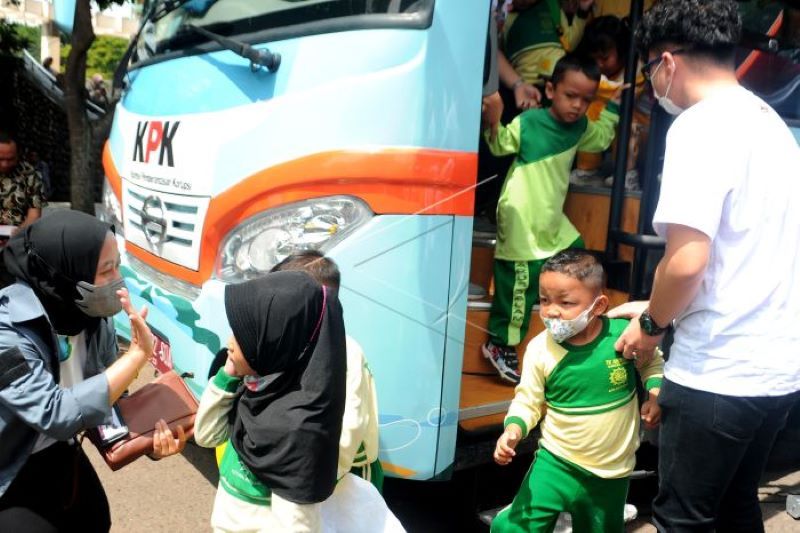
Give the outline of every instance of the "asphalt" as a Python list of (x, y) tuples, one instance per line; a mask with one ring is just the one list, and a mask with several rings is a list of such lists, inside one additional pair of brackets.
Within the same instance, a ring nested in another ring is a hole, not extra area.
[[(116, 472), (110, 470), (88, 440), (84, 446), (105, 488), (111, 507), (112, 533), (195, 532), (210, 531), (209, 523), (218, 477), (213, 451), (189, 444), (183, 453), (157, 462), (144, 458)], [(491, 465), (472, 472), (459, 472), (451, 482), (415, 482), (388, 480), (385, 493), (389, 504), (409, 532), (456, 532), (489, 530), (474, 519), (475, 510), (467, 500), (491, 501), (494, 495), (494, 503), (510, 500), (527, 466), (523, 463), (515, 470), (501, 470)], [(795, 521), (785, 511), (785, 497), (790, 492), (800, 493), (800, 469), (765, 474), (759, 493), (766, 531), (770, 533), (800, 532), (800, 521)], [(649, 514), (647, 504), (654, 488), (654, 480), (632, 481), (631, 498), (639, 508), (640, 518), (628, 525), (627, 532), (646, 533), (657, 531), (647, 521)], [(153, 379), (150, 370), (142, 372), (132, 391)], [(474, 489), (469, 485), (472, 481), (476, 481)]]

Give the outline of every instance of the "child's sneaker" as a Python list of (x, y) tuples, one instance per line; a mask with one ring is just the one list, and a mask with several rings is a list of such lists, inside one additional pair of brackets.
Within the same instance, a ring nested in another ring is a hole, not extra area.
[[(629, 192), (636, 192), (640, 191), (639, 178), (637, 169), (631, 169), (626, 172), (625, 179), (625, 190)], [(609, 187), (613, 186), (614, 178), (613, 176), (610, 176), (605, 179), (605, 185)]]
[(471, 282), (470, 281), (468, 288), (468, 300), (479, 300), (485, 298), (487, 295), (487, 291), (481, 285)]
[(517, 385), (520, 381), (520, 376), (518, 368), (518, 356), (515, 347), (494, 345), (490, 340), (482, 346), (482, 353), (496, 369), (501, 378)]

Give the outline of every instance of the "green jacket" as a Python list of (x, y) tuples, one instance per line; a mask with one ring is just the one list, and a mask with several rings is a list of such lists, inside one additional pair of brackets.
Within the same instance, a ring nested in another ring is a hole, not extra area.
[(601, 152), (608, 148), (615, 137), (618, 119), (618, 106), (611, 102), (595, 122), (584, 117), (569, 125), (556, 120), (548, 109), (534, 109), (523, 112), (507, 126), (500, 126), (494, 140), (490, 140), (490, 129), (483, 133), (492, 153), (497, 156), (516, 154), (516, 158), (506, 178), (497, 207), (497, 235), (496, 258), (511, 261), (529, 261), (547, 258), (566, 248), (580, 236), (578, 232), (562, 211), (568, 189), (570, 170), (577, 151)]

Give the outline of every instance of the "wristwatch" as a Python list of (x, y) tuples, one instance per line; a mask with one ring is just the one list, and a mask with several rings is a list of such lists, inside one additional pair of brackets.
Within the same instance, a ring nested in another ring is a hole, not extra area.
[(649, 336), (658, 336), (664, 333), (669, 329), (670, 325), (663, 327), (658, 326), (657, 324), (649, 313), (649, 310), (645, 310), (639, 317), (639, 323), (642, 331)]

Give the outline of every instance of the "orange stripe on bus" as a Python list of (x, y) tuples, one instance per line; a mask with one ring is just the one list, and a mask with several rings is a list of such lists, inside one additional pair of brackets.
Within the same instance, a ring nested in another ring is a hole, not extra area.
[(107, 140), (103, 148), (102, 160), (106, 177), (114, 193), (120, 202), (122, 201), (121, 186), (121, 178), (113, 161), (112, 155), (111, 154), (109, 142)]
[[(477, 153), (424, 149), (389, 149), (372, 152), (347, 150), (318, 153), (280, 164), (253, 174), (211, 199), (204, 224), (198, 272), (158, 258), (144, 249), (127, 242), (127, 249), (137, 258), (167, 274), (199, 286), (211, 277), (221, 242), (230, 230), (248, 218), (268, 209), (303, 200), (334, 195), (352, 195), (364, 200), (376, 214), (473, 215), (474, 189), (477, 172)], [(120, 178), (109, 155), (103, 155), (109, 181)]]
[(409, 478), (413, 476), (416, 472), (416, 471), (403, 467), (389, 463), (381, 461), (381, 465), (383, 470), (394, 474), (401, 477)]

